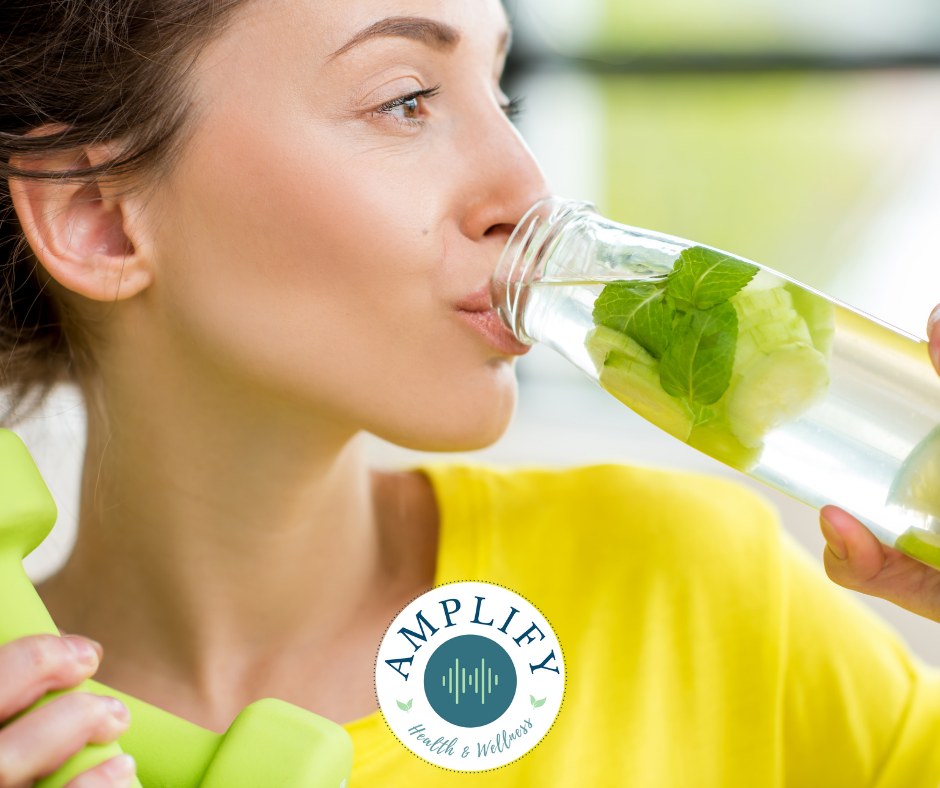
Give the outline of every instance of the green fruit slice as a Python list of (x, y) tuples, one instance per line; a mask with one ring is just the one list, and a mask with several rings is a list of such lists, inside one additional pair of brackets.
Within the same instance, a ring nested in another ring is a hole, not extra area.
[(733, 373), (737, 377), (760, 354), (768, 354), (780, 346), (796, 343), (803, 343), (812, 347), (812, 339), (804, 320), (793, 308), (791, 294), (784, 287), (774, 287), (760, 290), (740, 297), (735, 301), (735, 308), (738, 314), (738, 336)]
[(768, 354), (758, 354), (732, 382), (727, 395), (726, 413), (733, 433), (745, 447), (757, 448), (767, 433), (783, 424), (794, 420), (825, 398), (830, 380), (826, 359), (809, 344), (797, 342), (778, 347)]
[(804, 322), (796, 313), (791, 311), (790, 316), (784, 319), (759, 325), (739, 334), (734, 363), (733, 374), (737, 376), (743, 374), (744, 370), (760, 356), (768, 355), (783, 346), (794, 344), (804, 344), (812, 349), (812, 341)]
[(887, 499), (887, 503), (926, 514), (940, 520), (940, 425), (938, 425), (912, 450), (901, 466), (892, 483)]
[(772, 308), (759, 309), (746, 314), (742, 317), (739, 311), (738, 325), (739, 323), (739, 331), (747, 331), (765, 324), (798, 320), (802, 323), (802, 318), (790, 307), (779, 305)]
[(693, 427), (688, 438), (688, 445), (742, 472), (749, 472), (758, 464), (763, 450), (762, 444), (751, 448), (744, 446), (731, 431), (727, 417), (718, 417)]
[(615, 350), (608, 352), (606, 362), (600, 372), (599, 381), (602, 387), (635, 412), (656, 426), (685, 442), (688, 438), (695, 419), (687, 403), (666, 393), (660, 384), (658, 364), (655, 360), (653, 366)]
[(782, 286), (753, 290), (745, 288), (731, 300), (737, 310), (740, 322), (745, 322), (749, 315), (766, 310), (773, 310), (782, 309), (786, 311), (793, 309), (791, 294)]
[(835, 309), (833, 304), (825, 299), (792, 283), (787, 285), (787, 289), (792, 298), (793, 307), (805, 320), (815, 348), (824, 355), (827, 360), (831, 357), (832, 344), (835, 331)]
[(594, 363), (596, 371), (600, 372), (603, 367), (609, 352), (616, 351), (649, 366), (654, 366), (659, 362), (638, 343), (626, 334), (605, 326), (597, 326), (587, 333), (584, 343), (588, 353)]
[(930, 531), (911, 527), (900, 536), (894, 547), (907, 555), (940, 570), (940, 535)]

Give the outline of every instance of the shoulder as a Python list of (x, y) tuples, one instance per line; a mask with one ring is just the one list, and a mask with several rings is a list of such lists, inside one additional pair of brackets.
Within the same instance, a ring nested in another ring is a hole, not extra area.
[(651, 569), (658, 567), (676, 571), (679, 564), (699, 572), (710, 570), (726, 571), (736, 564), (745, 575), (764, 571), (779, 558), (779, 524), (776, 510), (767, 500), (738, 482), (706, 474), (609, 464), (559, 470), (539, 468), (505, 469), (486, 467), (451, 466), (437, 469), (438, 485), (459, 490), (459, 496), (479, 527), (488, 531), (487, 539), (496, 549), (536, 551), (552, 561), (587, 560), (595, 564), (616, 561), (623, 565), (639, 560)]

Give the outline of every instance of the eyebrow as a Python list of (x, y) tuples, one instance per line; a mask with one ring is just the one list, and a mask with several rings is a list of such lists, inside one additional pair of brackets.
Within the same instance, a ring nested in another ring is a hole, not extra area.
[(400, 16), (386, 18), (367, 27), (357, 33), (345, 44), (333, 53), (328, 59), (332, 60), (344, 54), (356, 46), (370, 39), (381, 37), (402, 37), (418, 41), (437, 49), (446, 50), (453, 49), (459, 42), (460, 36), (456, 29), (444, 23), (422, 17)]

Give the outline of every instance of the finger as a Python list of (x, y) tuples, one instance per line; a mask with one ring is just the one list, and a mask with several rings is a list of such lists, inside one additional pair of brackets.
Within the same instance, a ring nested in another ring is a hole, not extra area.
[(82, 640), (91, 645), (97, 654), (99, 663), (103, 658), (103, 646), (97, 641), (83, 635), (67, 633), (60, 630), (61, 637), (72, 638), (76, 638)]
[(940, 622), (940, 572), (890, 547), (881, 544), (864, 525), (847, 513), (833, 506), (826, 506), (821, 510), (820, 525), (827, 544), (823, 557), (827, 575), (836, 583), (854, 591), (882, 598), (919, 615)]
[(857, 590), (871, 582), (884, 568), (885, 556), (882, 544), (875, 538), (873, 534), (852, 516), (834, 506), (825, 506), (820, 512), (820, 526), (827, 545), (824, 555), (824, 562), (827, 573), (833, 581), (850, 589)]
[(73, 688), (96, 672), (99, 662), (99, 653), (87, 639), (71, 636), (61, 638), (53, 635), (38, 635), (17, 639), (0, 647), (0, 676), (13, 677), (14, 680), (0, 681), (0, 723), (29, 707), (51, 690)]
[(71, 780), (64, 788), (124, 788), (131, 785), (136, 772), (136, 765), (133, 757), (127, 754), (122, 754), (100, 764), (92, 769), (86, 771)]
[(0, 730), (0, 785), (29, 784), (37, 778), (51, 774), (88, 743), (105, 744), (115, 741), (130, 725), (130, 713), (118, 699), (80, 692), (61, 696), (16, 720)]
[(930, 314), (927, 325), (928, 351), (932, 362), (936, 370), (940, 373), (940, 304)]

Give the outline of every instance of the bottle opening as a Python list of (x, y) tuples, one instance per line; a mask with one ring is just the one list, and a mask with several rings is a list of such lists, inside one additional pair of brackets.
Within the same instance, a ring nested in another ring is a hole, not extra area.
[(598, 212), (592, 203), (574, 201), (554, 196), (535, 203), (526, 213), (513, 231), (502, 254), (491, 284), (491, 298), (493, 305), (506, 326), (512, 330), (517, 339), (526, 344), (533, 344), (534, 340), (525, 333), (522, 322), (528, 285), (542, 277), (553, 241), (567, 222), (580, 211)]

